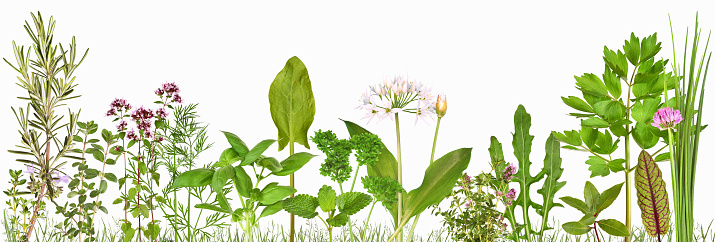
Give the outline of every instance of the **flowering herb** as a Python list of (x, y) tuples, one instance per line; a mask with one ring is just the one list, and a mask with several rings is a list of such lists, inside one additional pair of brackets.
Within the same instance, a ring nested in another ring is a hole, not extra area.
[(653, 121), (652, 125), (662, 130), (674, 129), (675, 126), (683, 120), (679, 110), (674, 110), (669, 107), (659, 109), (653, 116)]
[[(101, 135), (106, 147), (96, 144), (101, 140), (95, 139), (90, 139), (90, 135), (95, 134), (98, 129), (98, 125), (91, 121), (89, 122), (78, 122), (79, 133), (73, 137), (74, 141), (82, 144), (80, 148), (71, 151), (81, 155), (82, 160), (71, 164), (77, 169), (77, 173), (72, 177), (57, 171), (57, 183), (68, 183), (69, 192), (66, 198), (76, 198), (76, 202), (67, 202), (63, 205), (58, 204), (53, 198), (52, 202), (56, 205), (56, 213), (65, 216), (64, 221), (56, 226), (62, 234), (70, 239), (76, 238), (80, 241), (95, 241), (95, 218), (98, 210), (108, 214), (107, 209), (100, 200), (100, 195), (105, 193), (109, 187), (107, 181), (117, 182), (117, 177), (113, 174), (106, 171), (106, 165), (114, 165), (120, 154), (120, 147), (115, 145), (120, 137), (105, 129), (101, 131)], [(98, 169), (91, 168), (87, 163), (86, 154), (91, 154), (94, 159), (102, 163), (102, 167)]]
[[(110, 105), (110, 109), (107, 114), (115, 117), (114, 121), (118, 122), (117, 128), (122, 141), (121, 151), (125, 161), (125, 166), (129, 166), (125, 173), (125, 177), (119, 179), (120, 190), (124, 185), (124, 193), (114, 203), (124, 203), (125, 218), (121, 227), (125, 234), (125, 238), (132, 239), (137, 232), (140, 239), (143, 230), (145, 238), (156, 241), (160, 232), (159, 220), (155, 219), (154, 212), (156, 208), (156, 203), (166, 200), (154, 191), (154, 184), (159, 185), (160, 175), (158, 171), (159, 165), (157, 161), (160, 154), (161, 143), (166, 138), (156, 134), (168, 117), (166, 107), (171, 108), (172, 104), (182, 102), (178, 86), (174, 83), (165, 83), (154, 92), (160, 100), (154, 102), (162, 106), (154, 110), (141, 106), (131, 111), (132, 106), (125, 99), (115, 99)], [(127, 212), (131, 212), (132, 217), (138, 218), (138, 226), (133, 228)], [(130, 153), (126, 150), (137, 144), (137, 153)], [(127, 117), (135, 125), (130, 129), (126, 121)], [(142, 225), (142, 218), (150, 220), (144, 228)], [(127, 164), (126, 153), (132, 156)], [(125, 143), (124, 137), (129, 140), (128, 144)], [(127, 190), (130, 185), (134, 186)]]
[[(31, 167), (29, 175), (30, 179), (28, 185), (30, 193), (34, 195), (31, 216), (24, 234), (26, 241), (31, 238), (37, 219), (42, 213), (46, 199), (51, 199), (59, 197), (62, 191), (62, 184), (56, 182), (57, 177), (56, 173), (64, 166), (66, 158), (82, 159), (68, 155), (73, 145), (72, 135), (76, 134), (76, 123), (79, 113), (69, 112), (69, 118), (65, 119), (59, 112), (58, 108), (67, 104), (63, 102), (80, 96), (73, 96), (76, 78), (73, 73), (86, 57), (87, 51), (81, 59), (77, 59), (77, 48), (73, 37), (68, 50), (52, 42), (54, 38), (55, 22), (51, 16), (46, 26), (40, 13), (32, 15), (34, 26), (27, 23), (24, 27), (33, 42), (32, 47), (26, 53), (24, 46), (20, 47), (13, 43), (16, 65), (12, 65), (9, 61), (5, 60), (15, 70), (19, 73), (17, 84), (27, 92), (28, 97), (19, 97), (29, 103), (26, 109), (19, 108), (19, 112), (12, 108), (20, 126), (21, 144), (17, 145), (21, 150), (9, 151), (14, 154), (32, 157), (28, 159), (16, 159), (20, 162)], [(57, 131), (63, 128), (67, 129), (66, 136), (61, 138)], [(30, 59), (32, 52), (36, 59)]]
[(436, 206), (431, 213), (443, 217), (443, 224), (446, 228), (451, 238), (456, 241), (497, 241), (505, 238), (508, 234), (507, 230), (507, 225), (504, 220), (504, 213), (499, 211), (497, 207), (497, 201), (501, 201), (506, 205), (510, 205), (510, 200), (505, 200), (503, 195), (510, 181), (505, 179), (501, 176), (496, 176), (492, 174), (498, 167), (503, 166), (503, 160), (496, 160), (491, 163), (492, 169), (489, 173), (482, 172), (479, 176), (471, 177), (465, 173), (454, 187), (454, 190), (450, 196), (450, 208), (444, 211)]

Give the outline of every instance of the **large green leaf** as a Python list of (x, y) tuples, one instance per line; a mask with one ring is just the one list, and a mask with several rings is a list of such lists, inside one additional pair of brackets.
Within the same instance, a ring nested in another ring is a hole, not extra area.
[(453, 151), (443, 156), (430, 164), (426, 171), (421, 186), (409, 192), (405, 197), (402, 220), (397, 224), (404, 224), (412, 217), (423, 212), (429, 205), (437, 204), (450, 195), (455, 184), (469, 164), (472, 148), (462, 148)]
[(584, 194), (585, 202), (589, 208), (591, 214), (598, 214), (597, 207), (600, 195), (600, 194), (594, 185), (589, 181), (587, 181), (584, 188)]
[(249, 165), (256, 161), (262, 154), (265, 150), (267, 150), (270, 146), (276, 142), (276, 140), (268, 139), (260, 142), (253, 148), (247, 152), (242, 162), (241, 161), (241, 166)]
[(299, 152), (301, 153), (296, 153), (290, 156), (284, 160), (280, 163), (283, 168), (277, 172), (272, 172), (273, 175), (280, 176), (284, 176), (292, 174), (304, 166), (311, 159), (317, 156), (304, 152)]
[(542, 194), (543, 202), (541, 209), (537, 209), (537, 213), (542, 216), (542, 221), (548, 222), (549, 218), (549, 212), (554, 206), (563, 207), (563, 205), (554, 202), (555, 195), (566, 183), (566, 181), (558, 181), (561, 177), (563, 170), (561, 167), (562, 160), (560, 156), (560, 145), (558, 140), (557, 140), (552, 133), (546, 141), (545, 150), (546, 155), (544, 159), (544, 166), (542, 170), (545, 176), (544, 183), (541, 189), (537, 190), (537, 193)]
[(216, 171), (212, 179), (211, 185), (212, 191), (216, 192), (216, 198), (221, 208), (228, 211), (232, 211), (231, 207), (226, 198), (223, 194), (223, 188), (226, 184), (228, 180), (234, 178), (235, 174), (234, 166), (228, 165), (221, 168)]
[(599, 196), (596, 206), (595, 210), (598, 214), (604, 210), (610, 206), (617, 198), (620, 193), (622, 187), (624, 183), (619, 183), (604, 191)]
[(308, 72), (304, 64), (299, 58), (294, 56), (288, 60), (285, 66), (277, 75), (270, 87), (269, 94), (270, 110), (273, 121), (278, 130), (279, 146), (279, 151), (286, 147), (289, 142), (296, 142), (309, 148), (307, 133), (314, 119), (315, 111), (315, 102), (309, 77)]
[(260, 220), (260, 218), (269, 216), (281, 211), (283, 208), (282, 201), (280, 201), (278, 202), (273, 204), (265, 207), (262, 211), (259, 217)]
[(638, 196), (638, 204), (641, 211), (641, 215), (644, 225), (650, 236), (665, 235), (669, 228), (669, 220), (670, 216), (668, 198), (668, 194), (666, 189), (666, 185), (662, 177), (662, 173), (658, 166), (654, 161), (650, 154), (643, 150), (638, 157), (638, 164), (635, 170), (635, 185)]
[(201, 187), (206, 186), (211, 184), (212, 178), (214, 174), (214, 171), (210, 169), (200, 168), (201, 169), (196, 169), (181, 173), (173, 182), (173, 188), (190, 187)]

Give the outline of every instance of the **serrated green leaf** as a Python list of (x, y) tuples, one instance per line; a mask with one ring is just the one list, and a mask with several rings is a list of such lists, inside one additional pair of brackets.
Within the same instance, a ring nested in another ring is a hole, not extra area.
[(340, 195), (336, 198), (335, 202), (340, 212), (349, 215), (353, 215), (360, 211), (372, 202), (372, 196), (359, 192), (348, 192)]
[(589, 166), (588, 170), (592, 172), (591, 173), (590, 177), (592, 178), (598, 176), (602, 176), (604, 177), (610, 174), (610, 170), (606, 161), (596, 156), (589, 156), (589, 158), (585, 163)]
[(641, 48), (641, 56), (640, 58), (641, 62), (648, 60), (654, 57), (661, 49), (661, 42), (657, 42), (657, 33), (655, 33), (647, 37), (642, 39), (640, 50)]
[(618, 159), (608, 162), (608, 167), (610, 171), (615, 173), (618, 172), (625, 170), (624, 163), (625, 163), (625, 159)]
[(285, 211), (307, 219), (311, 219), (315, 217), (318, 213), (315, 211), (319, 205), (318, 199), (309, 195), (304, 194), (300, 194), (290, 198), (286, 198), (283, 202), (283, 208)]
[(612, 72), (606, 65), (604, 73), (602, 77), (609, 93), (611, 93), (612, 97), (616, 99), (619, 99), (622, 93), (621, 82), (617, 75), (613, 72)]
[(325, 185), (323, 185), (319, 191), (318, 195), (318, 199), (320, 207), (323, 212), (327, 212), (335, 210), (336, 202), (336, 197), (337, 197), (336, 193), (332, 188), (332, 187)]
[(606, 63), (608, 67), (622, 79), (625, 80), (627, 77), (628, 72), (628, 68), (627, 57), (619, 50), (617, 53), (611, 50), (604, 46), (604, 54), (603, 59)]
[(646, 124), (651, 123), (652, 118), (657, 111), (660, 105), (660, 100), (652, 98), (645, 98), (634, 103), (634, 105), (631, 110), (631, 115), (636, 122)]
[(651, 128), (653, 126), (638, 122), (632, 132), (632, 134), (635, 142), (643, 149), (648, 149), (652, 148), (658, 144), (659, 137), (653, 134)]
[(594, 111), (592, 107), (587, 103), (581, 99), (577, 97), (573, 96), (568, 96), (570, 97), (561, 97), (561, 98), (565, 104), (577, 110), (584, 112), (590, 113), (594, 113)]
[(626, 110), (622, 103), (616, 101), (610, 100), (606, 100), (608, 101), (603, 101), (599, 102), (594, 105), (594, 109), (596, 113), (608, 122), (612, 123), (623, 119), (626, 114)]
[(309, 150), (309, 145), (307, 133), (313, 121), (315, 113), (315, 101), (313, 95), (311, 84), (307, 69), (304, 64), (299, 58), (294, 56), (288, 60), (285, 66), (276, 76), (269, 89), (269, 99), (271, 116), (275, 125), (278, 129), (279, 147), (279, 151), (286, 147), (289, 142), (295, 142), (303, 145)]
[(670, 213), (668, 201), (668, 194), (666, 189), (666, 185), (662, 177), (662, 172), (658, 166), (647, 152), (643, 149), (638, 158), (638, 163), (635, 172), (635, 184), (638, 197), (638, 204), (641, 211), (641, 216), (645, 227), (649, 235), (654, 237), (658, 235), (662, 235), (666, 234), (669, 228), (669, 223)]
[(558, 140), (567, 144), (578, 147), (582, 145), (582, 141), (578, 131), (574, 130), (570, 130), (572, 131), (564, 131), (564, 133), (552, 132), (552, 135)]
[(349, 219), (347, 215), (343, 213), (340, 213), (334, 217), (326, 219), (326, 223), (331, 226), (334, 227), (340, 227), (344, 226), (348, 223)]
[(626, 40), (624, 46), (625, 55), (632, 65), (637, 66), (639, 63), (641, 53), (640, 52), (640, 43), (639, 38), (637, 38), (633, 32), (631, 34), (630, 41)]
[(605, 85), (598, 76), (590, 73), (586, 73), (580, 77), (575, 75), (576, 83), (578, 89), (585, 93), (587, 93), (596, 96), (608, 96), (608, 91)]

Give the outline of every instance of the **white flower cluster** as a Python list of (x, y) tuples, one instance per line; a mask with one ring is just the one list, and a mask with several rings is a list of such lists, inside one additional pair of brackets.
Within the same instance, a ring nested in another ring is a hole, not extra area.
[[(368, 123), (377, 116), (380, 121), (388, 117), (392, 120), (394, 115), (400, 112), (414, 113), (416, 116), (415, 124), (421, 119), (426, 123), (426, 117), (432, 118), (436, 113), (436, 96), (431, 95), (431, 89), (426, 88), (423, 84), (411, 81), (407, 77), (399, 76), (392, 78), (385, 78), (382, 82), (369, 87), (360, 99), (360, 104), (359, 108), (368, 112), (363, 119), (369, 118)], [(416, 103), (416, 107), (407, 107), (412, 103)]]

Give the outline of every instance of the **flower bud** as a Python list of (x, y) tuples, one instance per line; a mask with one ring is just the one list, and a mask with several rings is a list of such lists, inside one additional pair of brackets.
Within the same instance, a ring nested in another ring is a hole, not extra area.
[(436, 103), (436, 112), (439, 118), (443, 117), (446, 114), (447, 110), (447, 101), (446, 96), (443, 92), (442, 94), (438, 95)]

